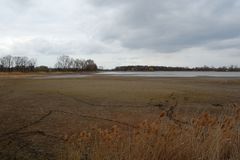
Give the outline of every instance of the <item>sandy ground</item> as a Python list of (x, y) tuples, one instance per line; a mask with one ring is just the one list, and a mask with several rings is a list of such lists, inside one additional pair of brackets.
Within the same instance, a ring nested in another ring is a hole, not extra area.
[(0, 75), (0, 155), (1, 159), (7, 159), (11, 158), (22, 159), (22, 157), (32, 159), (55, 159), (57, 154), (61, 153), (62, 140), (65, 134), (71, 133), (95, 126), (105, 127), (121, 122), (132, 124), (145, 119), (153, 119), (158, 116), (159, 112), (172, 104), (177, 104), (179, 112), (185, 115), (189, 114), (193, 115), (200, 112), (207, 111), (216, 114), (227, 111), (230, 106), (235, 103), (240, 104), (240, 78), (143, 78), (125, 77), (95, 76), (67, 79), (32, 79), (33, 75)]

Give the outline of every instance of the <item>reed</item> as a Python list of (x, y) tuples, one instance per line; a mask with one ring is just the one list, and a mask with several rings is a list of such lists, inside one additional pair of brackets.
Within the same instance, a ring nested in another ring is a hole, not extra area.
[(212, 115), (206, 112), (193, 117), (187, 118), (190, 120), (184, 122), (179, 119), (176, 122), (177, 112), (170, 119), (167, 112), (162, 112), (159, 114), (159, 118), (151, 121), (145, 120), (138, 124), (134, 125), (136, 127), (123, 127), (115, 125), (110, 128), (100, 128), (92, 127), (92, 129), (69, 135), (65, 135), (66, 147), (60, 158), (66, 160), (112, 160), (127, 160), (125, 159), (134, 160), (215, 160), (224, 160), (228, 159), (233, 160), (238, 160), (240, 156), (240, 140), (239, 135), (240, 109), (236, 106), (231, 115), (222, 115), (220, 116)]

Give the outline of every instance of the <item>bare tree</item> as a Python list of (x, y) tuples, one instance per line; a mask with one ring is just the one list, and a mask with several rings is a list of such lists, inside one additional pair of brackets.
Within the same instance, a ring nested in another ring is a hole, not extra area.
[(86, 60), (82, 59), (74, 59), (68, 56), (62, 55), (64, 56), (60, 56), (57, 60), (57, 63), (55, 65), (56, 68), (64, 71), (69, 71), (67, 70), (76, 71), (82, 71), (80, 70), (85, 71), (83, 70), (89, 71), (93, 71), (97, 70), (97, 66), (94, 62), (94, 61), (90, 59)]
[(5, 56), (1, 58), (0, 59), (0, 67), (1, 71), (22, 71), (20, 72), (29, 71), (34, 71), (34, 69), (36, 65), (36, 59), (30, 59), (27, 57), (22, 57), (18, 56), (14, 57), (10, 55), (6, 56)]
[(88, 71), (96, 71), (97, 70), (97, 66), (93, 60), (89, 59), (87, 61), (86, 59), (85, 66), (85, 70)]
[(97, 66), (94, 61), (90, 59), (86, 60), (82, 59), (75, 59), (65, 55), (61, 56), (57, 59), (57, 63), (55, 64), (55, 68), (49, 69), (49, 68), (45, 66), (36, 68), (36, 59), (30, 59), (27, 57), (23, 56), (16, 56), (6, 55), (8, 56), (0, 57), (0, 71), (9, 71), (7, 72), (14, 71), (23, 72), (42, 71), (40, 70), (49, 71), (74, 71), (95, 71), (97, 70)]
[(30, 71), (34, 71), (34, 69), (36, 65), (37, 60), (32, 58), (33, 59), (29, 59), (26, 64), (26, 66), (29, 72)]
[(63, 55), (59, 57), (58, 56), (57, 63), (55, 65), (56, 68), (61, 69), (67, 69), (71, 68), (72, 59), (68, 56), (64, 55)]
[(13, 66), (13, 57), (10, 55), (8, 55), (1, 58), (1, 65), (9, 71), (11, 71), (11, 69)]
[(13, 57), (14, 66), (15, 70), (20, 71), (25, 71), (27, 67), (28, 61), (28, 57), (22, 57), (16, 56), (18, 57)]
[(74, 62), (74, 68), (76, 68), (78, 70), (83, 70), (85, 64), (85, 60), (83, 59), (76, 59)]

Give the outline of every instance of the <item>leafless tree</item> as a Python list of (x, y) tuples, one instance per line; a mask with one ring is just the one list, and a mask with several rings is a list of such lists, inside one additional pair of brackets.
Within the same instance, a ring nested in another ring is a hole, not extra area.
[(56, 68), (63, 69), (67, 69), (71, 68), (72, 59), (68, 56), (64, 55), (63, 55), (59, 57), (58, 56), (57, 63), (55, 65)]
[(82, 59), (74, 59), (68, 56), (62, 55), (64, 56), (60, 56), (57, 60), (57, 63), (55, 64), (55, 68), (59, 69), (57, 70), (67, 71), (71, 70), (72, 71), (93, 71), (97, 70), (97, 66), (94, 62), (94, 61), (90, 59), (86, 60)]
[(5, 56), (0, 59), (1, 63), (1, 64), (3, 67), (4, 68), (8, 70), (9, 71), (11, 71), (11, 69), (13, 66), (13, 57), (10, 55), (6, 55), (8, 56)]
[(10, 55), (6, 56), (5, 56), (1, 58), (0, 59), (0, 67), (1, 71), (19, 71), (23, 72), (28, 71), (34, 71), (34, 69), (36, 65), (36, 59), (30, 59), (27, 57), (22, 57), (18, 56), (14, 57)]

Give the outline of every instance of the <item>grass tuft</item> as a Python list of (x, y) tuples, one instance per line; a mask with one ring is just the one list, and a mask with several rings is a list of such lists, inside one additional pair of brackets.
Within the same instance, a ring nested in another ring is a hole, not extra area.
[[(224, 115), (220, 116), (212, 115), (206, 112), (193, 117), (188, 117), (188, 122), (179, 124), (174, 117), (169, 118), (167, 113), (161, 112), (158, 119), (150, 121), (149, 120), (145, 120), (138, 124), (133, 128), (125, 128), (115, 125), (110, 128), (103, 129), (94, 127), (90, 130), (80, 132), (65, 136), (66, 144), (66, 148), (61, 157), (61, 159), (77, 160), (78, 159), (111, 160), (115, 159), (124, 160), (128, 159), (135, 160), (216, 160), (224, 160), (228, 159), (233, 160), (238, 160), (240, 156), (240, 141), (239, 137), (240, 107), (235, 107), (231, 116)], [(175, 113), (174, 113), (175, 117), (180, 117)]]

